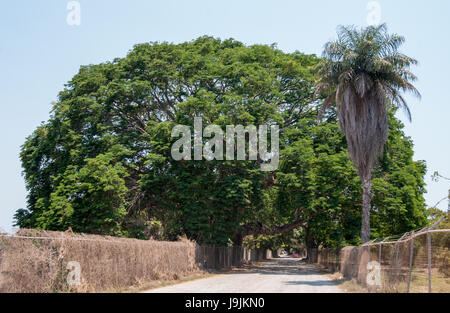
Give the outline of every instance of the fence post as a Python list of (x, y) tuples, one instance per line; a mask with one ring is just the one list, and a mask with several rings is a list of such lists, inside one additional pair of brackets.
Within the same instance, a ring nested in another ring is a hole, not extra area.
[(400, 270), (399, 257), (400, 243), (397, 241), (395, 244), (395, 251), (394, 268), (394, 272), (395, 282), (397, 283), (399, 279), (400, 274)]
[(382, 258), (382, 243), (380, 243), (379, 246), (379, 263), (381, 266)]
[(433, 292), (432, 291), (431, 274), (431, 265), (432, 260), (431, 255), (431, 233), (429, 232), (427, 232), (427, 238), (428, 262), (428, 267), (429, 285), (429, 293)]
[(410, 287), (412, 275), (413, 258), (414, 250), (414, 231), (412, 234), (412, 237), (410, 241), (410, 256), (409, 269), (408, 282), (407, 289), (407, 293), (410, 293)]

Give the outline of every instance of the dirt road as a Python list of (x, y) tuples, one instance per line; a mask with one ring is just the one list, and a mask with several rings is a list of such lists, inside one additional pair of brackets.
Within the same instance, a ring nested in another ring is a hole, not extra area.
[(150, 290), (146, 292), (153, 293), (339, 293), (341, 291), (337, 285), (325, 275), (319, 272), (314, 266), (303, 263), (297, 259), (287, 258), (281, 258), (262, 262), (257, 266), (242, 270), (238, 270), (208, 278)]

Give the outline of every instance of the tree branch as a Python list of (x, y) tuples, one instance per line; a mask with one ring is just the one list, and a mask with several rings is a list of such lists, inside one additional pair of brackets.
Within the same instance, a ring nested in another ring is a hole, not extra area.
[(306, 225), (302, 218), (298, 218), (298, 219), (290, 223), (279, 226), (271, 227), (264, 225), (260, 223), (251, 223), (244, 226), (244, 230), (243, 234), (244, 236), (253, 235), (255, 236), (260, 235), (270, 236), (284, 233), (292, 230), (300, 226), (305, 227)]

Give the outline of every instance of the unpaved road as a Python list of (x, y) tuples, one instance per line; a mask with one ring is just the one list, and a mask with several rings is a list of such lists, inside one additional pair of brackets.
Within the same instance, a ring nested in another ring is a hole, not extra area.
[(281, 258), (259, 263), (259, 266), (251, 267), (247, 269), (233, 271), (208, 278), (187, 282), (165, 287), (149, 290), (148, 293), (337, 293), (342, 292), (334, 282), (311, 265), (306, 264), (298, 259), (286, 258)]

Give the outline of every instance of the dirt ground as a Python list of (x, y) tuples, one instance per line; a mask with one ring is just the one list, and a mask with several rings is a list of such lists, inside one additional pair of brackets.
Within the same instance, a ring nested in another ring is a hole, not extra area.
[(235, 270), (224, 274), (216, 275), (212, 277), (178, 284), (146, 291), (148, 293), (338, 293), (343, 292), (334, 281), (314, 266), (302, 262), (298, 259), (288, 258), (270, 259), (269, 260), (248, 268)]

